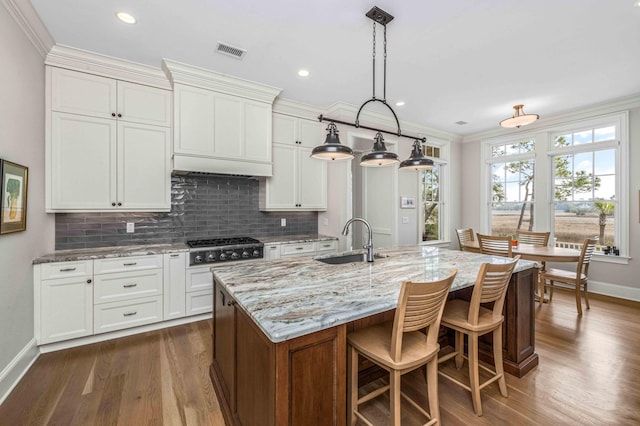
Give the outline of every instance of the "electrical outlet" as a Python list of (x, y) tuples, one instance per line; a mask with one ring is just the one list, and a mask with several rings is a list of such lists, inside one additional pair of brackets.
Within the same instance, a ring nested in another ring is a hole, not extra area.
[(286, 227), (286, 218), (281, 218), (281, 227)]
[(324, 226), (328, 226), (329, 224), (329, 220), (328, 218), (324, 218), (323, 220), (323, 224)]
[(126, 223), (126, 232), (129, 233), (134, 233), (135, 231), (135, 224), (133, 222), (130, 222)]
[(402, 224), (408, 224), (409, 222), (409, 218), (407, 217), (402, 217)]

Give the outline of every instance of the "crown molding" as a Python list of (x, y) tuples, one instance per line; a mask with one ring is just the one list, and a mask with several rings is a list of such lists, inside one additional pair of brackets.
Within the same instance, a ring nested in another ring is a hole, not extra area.
[(468, 143), (500, 137), (511, 137), (518, 135), (532, 134), (538, 132), (543, 132), (555, 127), (571, 122), (596, 117), (600, 115), (610, 114), (636, 108), (640, 108), (640, 93), (626, 97), (624, 97), (587, 106), (551, 116), (530, 125), (509, 131), (502, 129), (496, 129), (465, 135), (462, 140), (463, 143)]
[(67, 46), (57, 44), (52, 47), (45, 60), (45, 65), (55, 66), (117, 79), (170, 90), (171, 86), (165, 74), (160, 69), (126, 60)]
[(278, 98), (274, 101), (273, 108), (273, 112), (318, 121), (319, 114), (322, 114), (322, 108), (307, 104), (287, 99)]
[(198, 67), (166, 59), (163, 59), (162, 66), (173, 85), (177, 84), (183, 84), (211, 90), (227, 94), (246, 98), (264, 102), (273, 103), (275, 99), (283, 89), (231, 76), (213, 71)]
[(45, 58), (50, 49), (54, 46), (55, 42), (33, 7), (29, 1), (25, 0), (1, 0), (3, 4), (13, 19), (42, 57)]

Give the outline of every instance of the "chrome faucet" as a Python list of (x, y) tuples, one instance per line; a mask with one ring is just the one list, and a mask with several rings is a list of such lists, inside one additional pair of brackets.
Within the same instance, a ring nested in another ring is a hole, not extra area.
[(372, 229), (369, 223), (364, 219), (356, 217), (349, 220), (345, 225), (342, 232), (342, 235), (347, 236), (348, 232), (349, 225), (354, 222), (361, 222), (367, 227), (368, 231), (368, 240), (367, 244), (363, 245), (363, 248), (367, 249), (367, 262), (374, 262), (373, 246), (373, 242), (372, 240), (373, 236)]

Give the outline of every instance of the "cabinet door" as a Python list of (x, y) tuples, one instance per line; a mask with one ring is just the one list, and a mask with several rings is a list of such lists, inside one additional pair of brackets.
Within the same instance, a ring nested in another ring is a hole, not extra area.
[(186, 264), (186, 258), (185, 253), (168, 253), (164, 255), (164, 281), (163, 285), (164, 291), (163, 295), (164, 299), (164, 320), (183, 317), (185, 316), (186, 302), (185, 294)]
[(324, 141), (323, 138), (323, 128), (321, 123), (315, 121), (300, 119), (298, 125), (299, 133), (298, 140), (301, 146), (310, 148), (314, 148), (315, 146), (322, 145)]
[(93, 290), (90, 277), (80, 277), (45, 280), (41, 281), (41, 310), (40, 314), (41, 322), (41, 340), (38, 344), (42, 344), (86, 336), (93, 334)]
[(327, 162), (309, 157), (313, 148), (309, 148), (300, 146), (298, 149), (298, 166), (299, 192), (298, 203), (302, 209), (309, 209), (326, 210), (327, 206), (327, 179), (326, 174)]
[(213, 338), (213, 355), (214, 365), (223, 379), (221, 383), (226, 400), (230, 402), (232, 413), (235, 409), (235, 367), (236, 350), (235, 308), (232, 300), (222, 286), (216, 281), (214, 295), (214, 304), (213, 325), (214, 329)]
[(105, 118), (115, 119), (116, 113), (116, 107), (117, 85), (116, 80), (84, 73), (59, 68), (51, 67), (51, 94), (52, 110)]
[(271, 162), (272, 156), (272, 141), (270, 136), (272, 132), (272, 118), (271, 105), (261, 102), (245, 101), (244, 106), (243, 129), (243, 158), (254, 161), (263, 162)]
[(273, 176), (267, 179), (266, 186), (266, 207), (272, 209), (295, 209), (297, 190), (297, 146), (291, 145), (273, 144)]
[(120, 81), (117, 84), (117, 116), (118, 120), (132, 122), (169, 127), (171, 122), (171, 95), (170, 91), (142, 85)]
[(170, 128), (134, 123), (119, 122), (118, 127), (118, 202), (122, 209), (135, 210), (170, 211)]
[(174, 135), (174, 150), (177, 153), (213, 156), (214, 152), (214, 103), (214, 92), (193, 87), (176, 84), (174, 88), (175, 109), (174, 124), (175, 128)]
[(111, 203), (116, 203), (116, 178), (115, 174), (116, 150), (116, 121), (78, 115), (53, 112), (52, 117), (52, 128), (49, 164), (50, 180), (48, 187), (50, 204), (47, 210), (107, 210), (113, 208)]
[(272, 121), (273, 128), (272, 131), (272, 139), (273, 143), (287, 144), (294, 145), (297, 139), (298, 135), (297, 119), (293, 117), (275, 113), (277, 114), (273, 114)]

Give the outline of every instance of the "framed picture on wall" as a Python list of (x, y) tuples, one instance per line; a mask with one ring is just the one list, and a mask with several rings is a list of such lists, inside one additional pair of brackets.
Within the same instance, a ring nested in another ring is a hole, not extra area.
[(1, 178), (0, 195), (0, 234), (4, 234), (26, 230), (27, 199), (28, 179), (28, 168), (24, 166), (4, 160), (0, 160), (0, 174)]
[(400, 207), (404, 209), (412, 209), (416, 207), (416, 201), (415, 197), (403, 197), (405, 196), (401, 197), (401, 205)]

